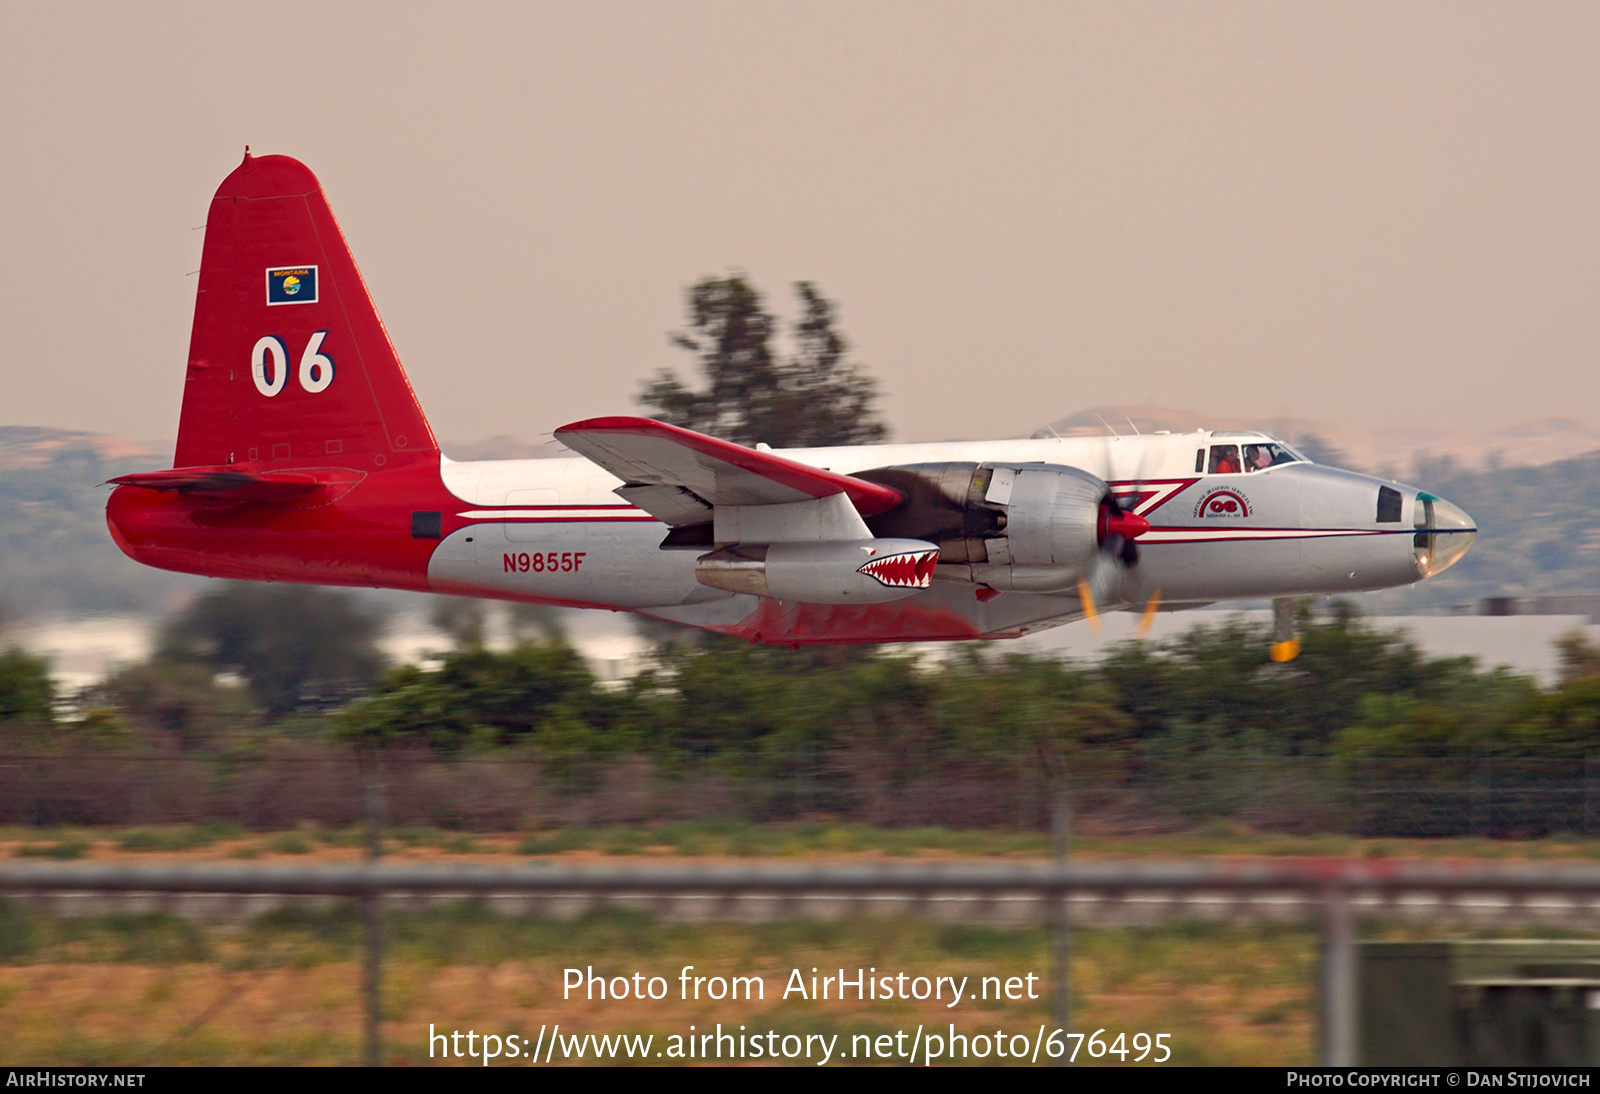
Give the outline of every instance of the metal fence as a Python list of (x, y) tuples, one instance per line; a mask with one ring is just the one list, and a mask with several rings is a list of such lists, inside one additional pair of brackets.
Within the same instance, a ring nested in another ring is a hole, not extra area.
[(1366, 758), (1348, 766), (1346, 775), (1353, 812), (1353, 834), (1368, 836), (1534, 838), (1555, 834), (1592, 835), (1600, 832), (1600, 762), (1592, 756), (1576, 762), (1501, 758), (1480, 754), (1472, 757), (1386, 763)]
[(1047, 903), (1058, 929), (1053, 970), (1056, 1025), (1067, 1030), (1068, 909), (1082, 901), (1122, 902), (1155, 897), (1180, 909), (1202, 902), (1226, 902), (1241, 907), (1267, 901), (1289, 902), (1322, 923), (1323, 953), (1319, 976), (1322, 1064), (1354, 1065), (1358, 1050), (1355, 917), (1408, 905), (1444, 916), (1465, 903), (1487, 903), (1503, 910), (1554, 906), (1592, 922), (1600, 921), (1600, 866), (1471, 866), (1322, 860), (1260, 863), (1194, 861), (1155, 863), (1132, 862), (819, 865), (570, 866), (546, 863), (504, 868), (369, 863), (337, 866), (131, 866), (72, 864), (0, 864), (0, 893), (193, 893), (331, 896), (361, 899), (366, 907), (365, 1013), (368, 1062), (378, 1063), (384, 897), (481, 897), (500, 894), (648, 899), (763, 895), (787, 900), (822, 894), (858, 899), (890, 894), (926, 901), (950, 893), (990, 899), (1025, 893)]
[[(1044, 767), (1033, 758), (984, 759), (958, 754), (882, 755), (866, 749), (825, 754), (806, 749), (763, 761), (759, 773), (699, 757), (577, 754), (553, 758), (395, 751), (361, 761), (348, 750), (281, 743), (261, 753), (137, 754), (93, 750), (0, 754), (0, 824), (113, 826), (224, 822), (255, 830), (282, 830), (304, 824), (343, 827), (368, 821), (370, 786), (381, 787), (383, 822), (390, 827), (425, 826), (464, 831), (512, 831), (534, 822), (546, 826), (633, 824), (715, 818), (767, 823), (817, 818), (885, 826), (1048, 828), (1051, 790)], [(1234, 820), (1258, 831), (1422, 838), (1453, 837), (1516, 838), (1600, 834), (1600, 763), (1461, 757), (1397, 760), (1237, 756), (1198, 760), (1098, 759), (1075, 766), (1070, 779), (1079, 820), (1108, 835), (1184, 830), (1208, 819)]]

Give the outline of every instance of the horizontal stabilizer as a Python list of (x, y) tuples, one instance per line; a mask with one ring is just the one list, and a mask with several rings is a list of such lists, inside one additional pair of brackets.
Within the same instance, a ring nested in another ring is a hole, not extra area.
[(262, 473), (236, 465), (185, 467), (153, 472), (128, 474), (107, 480), (112, 484), (162, 491), (171, 491), (219, 500), (261, 502), (283, 502), (297, 499), (322, 489), (344, 493), (364, 477), (363, 473), (339, 469), (308, 469), (293, 471)]
[(657, 421), (629, 416), (591, 418), (556, 429), (554, 434), (561, 442), (626, 482), (618, 492), (669, 524), (678, 524), (697, 509), (689, 499), (680, 498), (658, 510), (650, 504), (652, 494), (634, 489), (643, 486), (675, 487), (711, 506), (764, 506), (824, 498), (843, 493), (862, 516), (872, 516), (900, 505), (904, 497), (897, 490)]

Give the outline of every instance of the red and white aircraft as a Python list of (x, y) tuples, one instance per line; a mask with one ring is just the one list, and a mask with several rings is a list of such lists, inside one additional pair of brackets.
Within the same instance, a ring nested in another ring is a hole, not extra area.
[(574, 458), (457, 462), (442, 456), (315, 176), (293, 158), (248, 155), (219, 187), (209, 211), (174, 467), (120, 477), (107, 505), (110, 531), (125, 554), (150, 566), (225, 578), (404, 589), (635, 612), (766, 643), (851, 643), (1014, 636), (1107, 609), (1140, 609), (1379, 588), (1418, 581), (1456, 561), (1476, 531), (1463, 511), (1418, 489), (1314, 464), (1262, 433), (1210, 433), (774, 450), (763, 444), (752, 449), (639, 417), (600, 417), (556, 429)]

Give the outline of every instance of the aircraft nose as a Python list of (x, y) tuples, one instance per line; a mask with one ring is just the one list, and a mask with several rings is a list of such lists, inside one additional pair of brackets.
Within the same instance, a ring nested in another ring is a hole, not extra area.
[(1460, 559), (1474, 542), (1477, 531), (1474, 520), (1463, 510), (1450, 502), (1419, 492), (1416, 503), (1415, 561), (1420, 577), (1433, 576), (1448, 568)]

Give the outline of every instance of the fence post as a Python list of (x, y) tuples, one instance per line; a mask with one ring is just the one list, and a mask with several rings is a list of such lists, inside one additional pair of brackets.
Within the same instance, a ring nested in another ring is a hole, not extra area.
[(1471, 762), (1471, 782), (1470, 786), (1471, 806), (1469, 813), (1469, 836), (1480, 838), (1487, 838), (1487, 825), (1484, 769), (1481, 749), (1475, 748), (1472, 753)]
[[(1069, 1029), (1071, 985), (1071, 951), (1070, 890), (1060, 890), (1053, 894), (1052, 903), (1053, 995), (1053, 1013), (1055, 1026), (1065, 1035)], [(1052, 802), (1052, 852), (1054, 863), (1064, 868), (1069, 860), (1071, 826), (1071, 802), (1065, 779), (1061, 777), (1056, 784)], [(1064, 1053), (1054, 1061), (1057, 1066), (1069, 1066), (1069, 1056)]]
[(1355, 830), (1353, 834), (1358, 839), (1366, 838), (1374, 826), (1372, 818), (1374, 811), (1373, 790), (1371, 783), (1373, 776), (1373, 768), (1369, 751), (1362, 750), (1358, 755), (1355, 771), (1356, 786), (1355, 791), (1357, 805), (1355, 813)]
[(1595, 772), (1596, 762), (1596, 755), (1591, 752), (1585, 755), (1583, 812), (1582, 823), (1582, 834), (1587, 835), (1593, 833), (1594, 825)]
[(1493, 838), (1496, 830), (1495, 821), (1494, 770), (1492, 753), (1484, 753), (1484, 789), (1485, 807), (1484, 838)]
[(1342, 884), (1336, 882), (1325, 890), (1323, 900), (1323, 933), (1320, 975), (1320, 1064), (1329, 1067), (1357, 1066), (1359, 1053), (1357, 973), (1353, 916), (1348, 895)]
[(795, 813), (797, 818), (802, 819), (816, 811), (814, 783), (814, 766), (811, 750), (805, 741), (796, 744), (795, 763)]
[[(363, 978), (365, 1065), (371, 1067), (382, 1067), (381, 1020), (381, 981), (383, 950), (383, 893), (375, 888), (363, 896), (366, 933)], [(375, 865), (382, 855), (382, 795), (377, 749), (372, 747), (362, 747), (360, 757), (367, 842), (367, 860)]]

